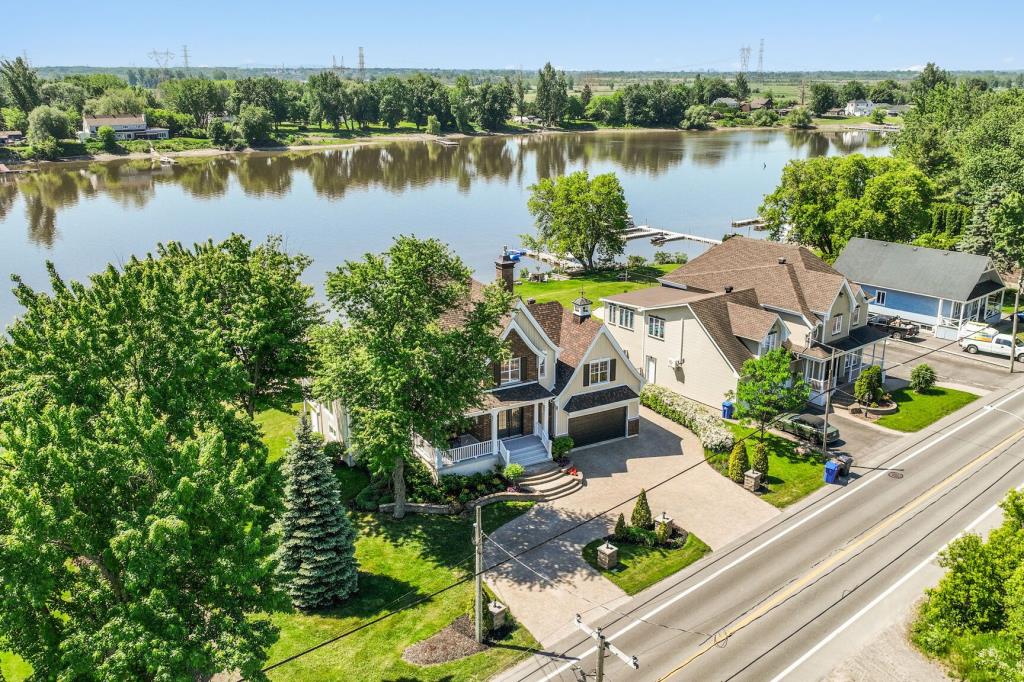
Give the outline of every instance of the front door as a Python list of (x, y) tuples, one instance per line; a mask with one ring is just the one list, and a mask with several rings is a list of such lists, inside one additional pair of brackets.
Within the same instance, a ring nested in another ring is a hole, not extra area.
[(523, 407), (513, 409), (501, 411), (498, 416), (498, 439), (506, 439), (523, 435)]
[(647, 383), (653, 384), (656, 383), (656, 369), (657, 367), (656, 358), (652, 356), (646, 356), (646, 367), (645, 376)]

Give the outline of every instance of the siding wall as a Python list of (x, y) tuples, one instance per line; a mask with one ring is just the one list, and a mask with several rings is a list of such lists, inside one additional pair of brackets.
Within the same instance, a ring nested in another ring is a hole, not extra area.
[[(556, 411), (556, 421), (554, 435), (565, 435), (568, 431), (568, 424), (569, 414), (563, 408), (565, 403), (573, 396), (589, 392), (597, 391), (623, 385), (628, 386), (638, 394), (641, 389), (641, 382), (626, 366), (627, 360), (621, 357), (611, 342), (602, 334), (597, 340), (590, 352), (583, 360), (579, 370), (561, 395), (561, 405)], [(617, 363), (615, 380), (604, 384), (583, 387), (583, 380), (584, 364), (604, 358), (615, 358)], [(627, 418), (632, 418), (639, 415), (639, 400), (633, 400), (627, 407)]]
[[(939, 307), (939, 300), (933, 297), (917, 294), (886, 289), (880, 289), (885, 291), (885, 305), (881, 306), (872, 302), (869, 307), (872, 313), (891, 315), (897, 315), (910, 320), (931, 325), (936, 324)], [(862, 287), (869, 297), (874, 298), (880, 288), (861, 284)]]

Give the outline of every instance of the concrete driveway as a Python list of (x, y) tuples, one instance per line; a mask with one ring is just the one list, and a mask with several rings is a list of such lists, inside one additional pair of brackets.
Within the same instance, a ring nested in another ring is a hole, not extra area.
[[(562, 532), (561, 536), (521, 556), (520, 562), (510, 562), (487, 573), (486, 580), (497, 595), (542, 644), (554, 643), (574, 629), (574, 614), (604, 615), (629, 598), (582, 559), (582, 548), (591, 541), (609, 534), (620, 511), (628, 518), (635, 502), (616, 505), (645, 487), (654, 516), (664, 511), (681, 526), (694, 533), (714, 549), (720, 548), (777, 516), (781, 512), (723, 477), (704, 462), (702, 446), (692, 433), (648, 410), (641, 407), (641, 436), (574, 451), (572, 461), (584, 474), (586, 487), (565, 498), (536, 505), (532, 510), (494, 532), (486, 551), (486, 566), (508, 558), (494, 543), (515, 554)], [(688, 471), (652, 490), (659, 482), (693, 465)]]
[(1017, 372), (1011, 376), (1008, 370), (1009, 358), (981, 354), (971, 355), (961, 351), (958, 343), (932, 337), (922, 337), (905, 341), (889, 339), (886, 350), (886, 375), (908, 380), (912, 369), (918, 364), (927, 363), (935, 369), (939, 383), (955, 388), (959, 387), (972, 392), (985, 392), (1010, 386), (1024, 371), (1024, 367), (1017, 366)]

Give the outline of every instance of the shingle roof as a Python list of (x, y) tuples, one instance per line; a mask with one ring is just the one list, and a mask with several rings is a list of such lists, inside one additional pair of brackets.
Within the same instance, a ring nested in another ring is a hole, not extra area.
[(623, 385), (601, 390), (575, 395), (567, 402), (564, 408), (566, 412), (575, 412), (638, 398), (639, 396), (629, 387)]
[(679, 289), (674, 287), (660, 286), (658, 287), (649, 287), (604, 297), (601, 301), (644, 309), (679, 305), (697, 299), (717, 295), (709, 292)]
[(520, 386), (514, 386), (509, 388), (483, 393), (481, 408), (488, 409), (523, 402), (528, 402), (552, 398), (552, 393), (537, 383), (533, 383)]
[(990, 281), (1003, 286), (1002, 279), (992, 269), (991, 259), (986, 256), (893, 243), (853, 237), (835, 262), (835, 268), (851, 279), (862, 284), (957, 301), (966, 301), (997, 289), (981, 288), (981, 293), (973, 294), (979, 283)]
[(770, 315), (774, 320), (778, 317), (760, 308), (755, 290), (747, 289), (689, 302), (689, 307), (721, 351), (732, 368), (738, 373), (745, 361), (753, 357), (752, 353), (739, 338), (733, 327), (734, 319), (741, 328), (753, 326), (760, 323), (761, 315)]
[(146, 120), (144, 115), (117, 114), (119, 115), (90, 115), (84, 117), (86, 124), (90, 126), (96, 125), (100, 126), (105, 125), (136, 125), (140, 124), (145, 125)]
[[(814, 323), (817, 317), (815, 313), (828, 311), (843, 285), (845, 277), (807, 249), (798, 245), (737, 236), (715, 246), (662, 278), (662, 282), (707, 291), (724, 291), (728, 285), (736, 290), (750, 288), (755, 289), (760, 304), (802, 314)], [(856, 291), (857, 285), (850, 285)]]
[(777, 314), (771, 313), (762, 308), (730, 301), (726, 303), (726, 309), (729, 316), (730, 326), (734, 335), (744, 339), (748, 339), (760, 343), (779, 319)]

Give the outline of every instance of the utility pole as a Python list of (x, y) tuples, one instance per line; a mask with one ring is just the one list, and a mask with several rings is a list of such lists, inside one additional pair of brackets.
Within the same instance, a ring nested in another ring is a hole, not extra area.
[(800, 101), (802, 107), (805, 103), (805, 81), (801, 78), (800, 87)]
[(832, 378), (834, 374), (835, 348), (832, 348), (829, 363), (829, 372), (826, 378), (826, 395), (823, 430), (822, 435), (822, 451), (826, 458), (828, 455), (828, 448), (827, 439), (829, 412), (831, 407), (832, 383)]
[(475, 509), (474, 539), (475, 547), (475, 584), (474, 588), (475, 598), (475, 638), (478, 643), (483, 643), (484, 638), (483, 619), (484, 600), (483, 587), (483, 542), (482, 519), (482, 505), (477, 505)]
[(1017, 353), (1017, 348), (1016, 344), (1018, 328), (1018, 317), (1020, 302), (1021, 289), (1024, 284), (1024, 270), (1018, 278), (1018, 284), (1014, 299), (1014, 304), (1012, 316), (1012, 329), (1011, 338), (1009, 371), (1012, 375), (1014, 371), (1014, 364)]
[(596, 640), (598, 644), (597, 653), (596, 676), (596, 682), (604, 682), (604, 659), (606, 652), (610, 652), (621, 660), (629, 667), (635, 670), (639, 668), (639, 662), (637, 656), (628, 656), (607, 641), (600, 628), (596, 629), (592, 629), (583, 622), (580, 614), (576, 614), (576, 621), (577, 628), (587, 634), (588, 637)]

